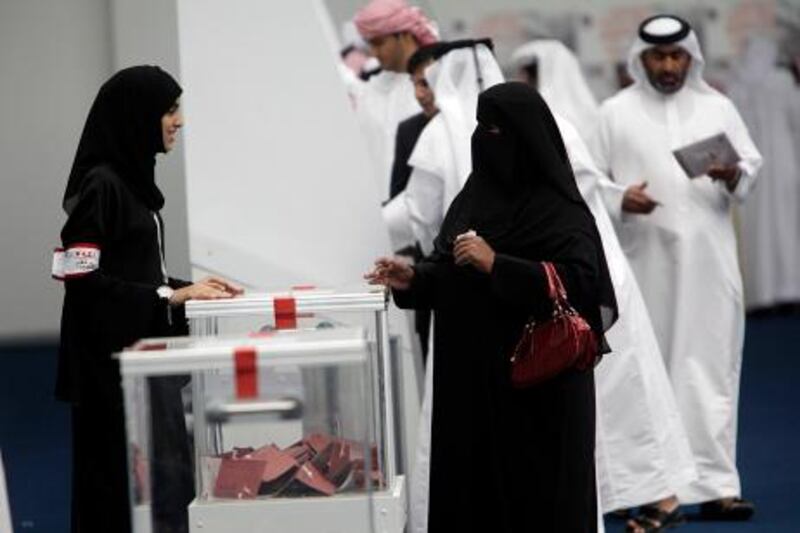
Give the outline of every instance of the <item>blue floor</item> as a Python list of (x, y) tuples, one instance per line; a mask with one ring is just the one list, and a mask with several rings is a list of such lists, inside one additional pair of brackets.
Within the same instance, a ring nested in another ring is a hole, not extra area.
[[(746, 523), (718, 523), (692, 522), (678, 529), (685, 532), (724, 533), (800, 533), (800, 316), (748, 318), (741, 387), (738, 456), (738, 460), (744, 495), (758, 506), (754, 519)], [(624, 521), (606, 520), (607, 531), (624, 531)], [(690, 516), (697, 508), (688, 507), (687, 512)]]
[[(800, 316), (749, 318), (745, 351), (740, 409), (739, 462), (745, 495), (757, 504), (757, 515), (753, 521), (741, 524), (691, 523), (679, 529), (686, 532), (729, 533), (749, 532), (800, 533)], [(55, 366), (55, 349), (50, 346), (30, 346), (18, 348), (0, 348), (0, 445), (4, 458), (15, 533), (67, 533), (69, 520), (69, 410), (54, 401), (52, 395)], [(623, 522), (607, 520), (608, 531), (623, 531)]]

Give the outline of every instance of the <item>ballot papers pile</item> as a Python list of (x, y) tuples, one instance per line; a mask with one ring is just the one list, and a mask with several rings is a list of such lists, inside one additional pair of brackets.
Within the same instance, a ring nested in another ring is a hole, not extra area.
[(378, 465), (377, 446), (371, 446), (368, 466), (363, 443), (322, 434), (314, 434), (283, 449), (271, 444), (258, 448), (236, 448), (210, 460), (218, 467), (213, 492), (213, 497), (227, 499), (253, 499), (259, 497), (285, 497), (330, 496), (339, 493), (365, 490), (368, 479), (371, 487), (380, 487), (383, 481)]

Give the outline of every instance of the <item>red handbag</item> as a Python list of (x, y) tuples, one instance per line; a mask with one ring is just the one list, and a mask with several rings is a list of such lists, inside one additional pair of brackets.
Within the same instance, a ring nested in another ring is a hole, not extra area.
[(537, 323), (532, 319), (526, 324), (521, 337), (514, 350), (511, 360), (511, 381), (514, 388), (523, 388), (536, 385), (554, 377), (571, 368), (586, 370), (594, 365), (597, 355), (598, 349), (596, 336), (584, 318), (580, 316), (568, 302), (566, 291), (553, 264), (549, 262), (542, 262), (548, 280), (549, 296), (553, 303), (553, 313), (551, 318), (544, 322)]

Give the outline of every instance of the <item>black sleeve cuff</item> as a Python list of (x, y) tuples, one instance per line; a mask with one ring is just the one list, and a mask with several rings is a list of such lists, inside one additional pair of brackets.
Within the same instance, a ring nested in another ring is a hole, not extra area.
[(175, 290), (176, 290), (192, 285), (192, 282), (187, 281), (180, 279), (170, 277), (168, 280), (168, 286)]
[(392, 294), (396, 305), (403, 309), (432, 309), (435, 298), (435, 275), (439, 266), (437, 263), (423, 262), (413, 266), (415, 273), (410, 286), (408, 290), (399, 290), (393, 289)]

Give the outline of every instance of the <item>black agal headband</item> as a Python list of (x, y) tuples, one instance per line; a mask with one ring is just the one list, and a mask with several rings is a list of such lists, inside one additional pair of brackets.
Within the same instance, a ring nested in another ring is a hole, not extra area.
[(672, 15), (657, 15), (644, 20), (639, 28), (639, 37), (646, 43), (655, 45), (666, 44), (673, 44), (682, 40), (687, 37), (691, 29), (690, 25), (686, 21), (679, 17)]

